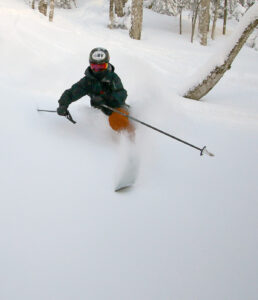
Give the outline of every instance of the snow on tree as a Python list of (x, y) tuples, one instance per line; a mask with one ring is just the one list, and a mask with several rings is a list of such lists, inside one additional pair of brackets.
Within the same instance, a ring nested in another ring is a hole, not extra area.
[(71, 9), (72, 8), (71, 3), (73, 1), (69, 0), (55, 0), (55, 4), (58, 8), (59, 7), (67, 9)]
[(247, 45), (257, 51), (258, 51), (258, 29), (255, 29), (253, 33), (250, 36), (247, 42)]
[(153, 5), (154, 1), (155, 0), (144, 0), (143, 2), (143, 6), (146, 8), (151, 9)]
[(132, 0), (110, 0), (109, 13), (109, 23), (108, 27), (112, 29), (115, 28), (129, 29), (130, 28), (130, 24), (131, 4)]
[(246, 11), (246, 8), (241, 4), (239, 0), (231, 0), (229, 3), (229, 8), (228, 10), (229, 18), (233, 18), (239, 21), (242, 16), (243, 16)]
[[(226, 71), (230, 68), (233, 61), (247, 40), (258, 24), (258, 2), (255, 3), (246, 13), (242, 18), (237, 27), (235, 32), (228, 41), (228, 42), (220, 52), (215, 54), (215, 56), (193, 77), (193, 82), (189, 83), (190, 87), (185, 88), (188, 92), (184, 93), (184, 97), (196, 100), (198, 100), (208, 93), (216, 84), (223, 76)], [(198, 82), (195, 80), (198, 79)]]
[(169, 15), (173, 15), (173, 16), (177, 15), (177, 1), (175, 0), (154, 0), (152, 6), (152, 10), (159, 13)]
[(26, 3), (34, 9), (35, 9), (37, 2), (37, 6), (42, 13), (45, 14), (46, 7), (54, 4), (55, 6), (60, 8), (71, 9), (72, 7), (71, 3), (73, 3), (76, 8), (76, 0), (39, 0), (25, 0)]

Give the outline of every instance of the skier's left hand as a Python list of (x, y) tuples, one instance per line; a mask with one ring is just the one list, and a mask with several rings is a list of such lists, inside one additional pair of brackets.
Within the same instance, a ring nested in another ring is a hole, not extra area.
[(57, 109), (57, 114), (61, 116), (67, 116), (68, 115), (68, 111), (67, 106), (63, 105), (60, 105)]
[(94, 96), (93, 98), (92, 96), (91, 102), (91, 106), (95, 107), (96, 108), (100, 108), (104, 103), (105, 105), (105, 100), (100, 96)]

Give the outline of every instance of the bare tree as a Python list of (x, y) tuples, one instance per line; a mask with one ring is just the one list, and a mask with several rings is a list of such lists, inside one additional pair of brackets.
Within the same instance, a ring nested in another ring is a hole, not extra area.
[(226, 29), (227, 15), (228, 10), (227, 6), (228, 0), (224, 0), (224, 9), (223, 24), (223, 35), (227, 34), (226, 33)]
[[(49, 21), (52, 22), (53, 20), (54, 14), (54, 10), (55, 6), (61, 7), (64, 8), (71, 8), (71, 1), (73, 1), (75, 7), (77, 7), (76, 4), (76, 0), (39, 0), (38, 5), (38, 10), (47, 17), (47, 13), (48, 3), (50, 8), (49, 17)], [(35, 9), (35, 6), (36, 0), (32, 0), (31, 3), (30, 1), (32, 9)]]
[(183, 5), (179, 5), (178, 9), (179, 11), (179, 33), (181, 36), (182, 32), (182, 14), (184, 6)]
[(210, 15), (209, 11), (210, 9), (210, 0), (201, 0), (200, 7), (199, 27), (199, 32), (201, 39), (200, 44), (206, 46), (207, 44), (207, 40), (209, 27)]
[(131, 16), (131, 27), (129, 33), (130, 37), (134, 39), (140, 40), (141, 38), (142, 25), (143, 15), (143, 0), (132, 0), (132, 6), (131, 11), (132, 9)]
[(38, 5), (38, 9), (40, 12), (41, 13), (46, 16), (47, 16), (47, 10), (48, 4), (46, 0), (40, 0)]
[(201, 0), (195, 0), (194, 3), (193, 11), (192, 20), (192, 26), (191, 39), (192, 44), (193, 42), (194, 36), (196, 24), (198, 13), (199, 8)]
[(52, 22), (53, 21), (54, 13), (54, 6), (55, 8), (54, 0), (50, 0), (50, 8), (49, 17), (49, 21)]
[(124, 0), (114, 0), (115, 2), (115, 12), (118, 17), (123, 17), (124, 15), (124, 4), (125, 4)]
[(113, 28), (115, 27), (115, 23), (114, 25), (115, 19), (114, 10), (115, 4), (114, 0), (110, 0), (109, 13), (109, 19), (110, 23), (108, 27), (112, 29)]
[(211, 37), (214, 41), (215, 36), (216, 24), (218, 16), (218, 10), (220, 2), (219, 0), (215, 0), (215, 5), (214, 3), (215, 7), (214, 10), (213, 23), (212, 28)]
[[(258, 25), (258, 2), (249, 9), (249, 10), (240, 22), (239, 24), (239, 28), (245, 24), (245, 29), (242, 31), (240, 31), (240, 35), (237, 39), (233, 47), (229, 50), (228, 54), (223, 63), (219, 64), (207, 74), (207, 76), (203, 79), (201, 83), (189, 90), (185, 93), (184, 97), (196, 100), (198, 100), (208, 93), (217, 83), (223, 76), (226, 71), (230, 68), (233, 61), (250, 35), (253, 31)], [(257, 12), (256, 18), (249, 17), (253, 11)]]
[(112, 29), (113, 28), (119, 28), (126, 29), (127, 27), (127, 20), (130, 14), (130, 9), (129, 11), (127, 7), (126, 9), (126, 4), (128, 0), (108, 0), (110, 1), (109, 10), (109, 23), (108, 27)]

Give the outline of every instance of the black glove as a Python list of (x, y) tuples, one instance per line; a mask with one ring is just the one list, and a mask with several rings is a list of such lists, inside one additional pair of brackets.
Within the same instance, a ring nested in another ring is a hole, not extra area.
[(57, 109), (57, 114), (61, 116), (67, 116), (68, 115), (68, 111), (67, 106), (63, 105), (60, 105)]
[(91, 106), (95, 107), (96, 108), (100, 108), (104, 103), (105, 105), (105, 100), (100, 96), (95, 96), (91, 98)]

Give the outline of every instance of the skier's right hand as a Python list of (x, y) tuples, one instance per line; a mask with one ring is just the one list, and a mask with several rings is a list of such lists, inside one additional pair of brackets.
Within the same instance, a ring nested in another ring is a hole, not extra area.
[(67, 106), (63, 105), (60, 105), (57, 109), (57, 114), (61, 116), (67, 116), (68, 115), (68, 111)]

